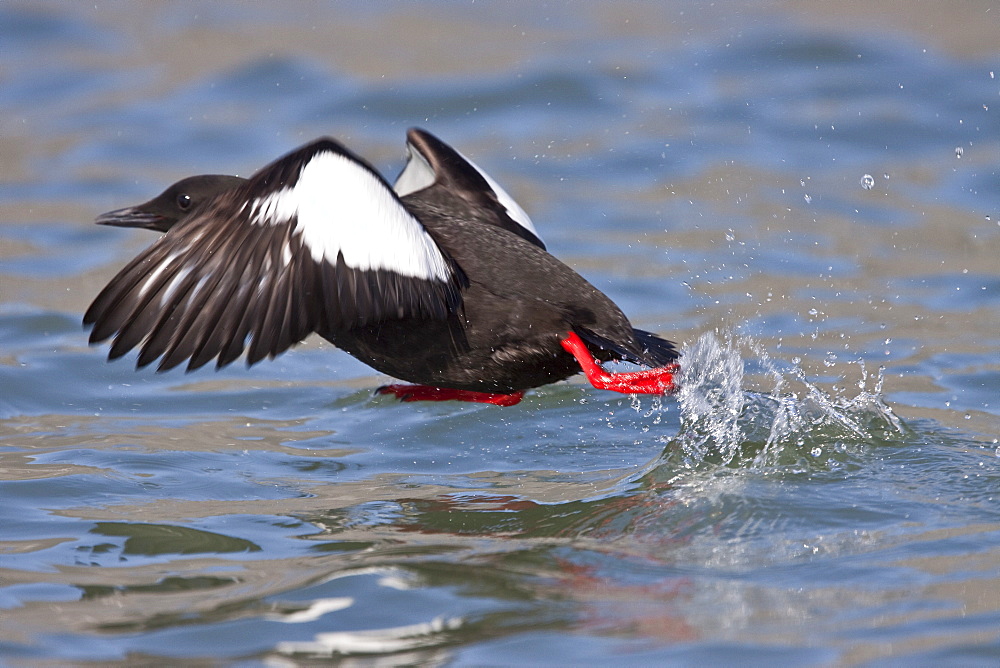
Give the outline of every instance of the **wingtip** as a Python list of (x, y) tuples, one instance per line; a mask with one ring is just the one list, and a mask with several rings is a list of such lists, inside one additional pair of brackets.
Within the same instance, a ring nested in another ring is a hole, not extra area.
[(407, 143), (411, 149), (417, 151), (432, 170), (437, 178), (449, 175), (445, 167), (444, 160), (456, 160), (460, 158), (459, 154), (453, 148), (431, 133), (419, 127), (410, 127), (407, 132)]
[(408, 129), (406, 135), (408, 143), (423, 143), (432, 140), (439, 142), (442, 141), (427, 130), (417, 126), (413, 126)]

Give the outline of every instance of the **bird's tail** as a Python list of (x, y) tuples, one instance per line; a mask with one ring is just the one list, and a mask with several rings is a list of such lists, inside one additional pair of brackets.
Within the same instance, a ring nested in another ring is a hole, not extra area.
[(674, 343), (644, 330), (633, 329), (636, 338), (643, 350), (643, 357), (648, 361), (642, 362), (654, 367), (662, 367), (674, 363), (679, 358), (679, 353)]
[(679, 355), (674, 343), (646, 331), (633, 328), (636, 345), (622, 344), (606, 338), (586, 329), (574, 328), (578, 335), (587, 343), (612, 353), (619, 359), (654, 368), (659, 368), (675, 363)]

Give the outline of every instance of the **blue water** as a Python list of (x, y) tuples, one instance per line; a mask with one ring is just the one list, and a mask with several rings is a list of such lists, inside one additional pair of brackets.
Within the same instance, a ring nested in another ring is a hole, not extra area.
[[(2, 3), (0, 18), (0, 663), (129, 665), (186, 662), (291, 665), (326, 659), (387, 664), (996, 665), (1000, 660), (1000, 108), (999, 12), (986, 1), (938, 9), (936, 3), (827, 3), (820, 0), (746, 8), (743, 3), (481, 4), (434, 2), (374, 8), (360, 2), (263, 7), (232, 3)], [(612, 297), (639, 326), (676, 340), (683, 349), (682, 390), (673, 397), (640, 399), (595, 390), (579, 379), (533, 390), (518, 407), (397, 402), (371, 393), (387, 379), (316, 339), (256, 367), (157, 374), (88, 345), (81, 315), (98, 291), (154, 235), (92, 225), (97, 213), (146, 200), (180, 177), (207, 172), (247, 174), (313, 137), (335, 135), (393, 178), (403, 164), (405, 128), (425, 126), (487, 169), (528, 210), (549, 248)]]

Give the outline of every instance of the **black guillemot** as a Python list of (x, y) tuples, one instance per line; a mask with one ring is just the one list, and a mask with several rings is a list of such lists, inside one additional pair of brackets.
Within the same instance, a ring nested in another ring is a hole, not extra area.
[[(677, 352), (672, 343), (633, 326), (613, 301), (547, 251), (528, 215), (491, 177), (454, 149), (424, 130), (408, 131), (408, 161), (393, 187), (368, 163), (333, 139), (322, 138), (285, 155), (246, 179), (219, 174), (184, 178), (146, 204), (105, 213), (96, 223), (150, 229), (166, 233), (119, 272), (99, 294), (84, 315), (92, 344), (113, 337), (109, 360), (139, 346), (138, 368), (160, 359), (158, 370), (167, 370), (187, 361), (191, 371), (215, 359), (218, 369), (234, 361), (245, 351), (248, 365), (279, 354), (314, 332), (378, 371), (414, 384), (392, 384), (377, 390), (406, 400), (465, 400), (507, 406), (519, 403), (525, 390), (567, 378), (582, 370), (594, 387), (626, 393), (660, 394), (674, 390)], [(599, 363), (621, 359), (651, 368), (611, 374)]]

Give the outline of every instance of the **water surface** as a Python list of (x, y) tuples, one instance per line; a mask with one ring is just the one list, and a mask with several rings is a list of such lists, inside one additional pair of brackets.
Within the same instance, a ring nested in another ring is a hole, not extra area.
[[(987, 1), (952, 6), (806, 1), (743, 7), (744, 3), (482, 4), (437, 2), (375, 10), (364, 4), (296, 3), (290, 11), (232, 3), (4, 3), (0, 8), (0, 342), (0, 658), (9, 664), (119, 664), (187, 662), (294, 665), (324, 658), (430, 665), (536, 664), (994, 664), (1000, 659), (1000, 357), (1000, 52), (995, 39), (1000, 13)], [(476, 160), (527, 208), (550, 249), (616, 300), (636, 324), (676, 340), (683, 348), (683, 389), (676, 397), (638, 399), (595, 390), (579, 379), (531, 391), (518, 407), (398, 403), (371, 391), (388, 380), (316, 339), (256, 367), (155, 374), (87, 345), (81, 314), (105, 282), (154, 236), (91, 225), (96, 214), (147, 199), (180, 177), (209, 171), (246, 175), (306, 140), (336, 136), (392, 177), (402, 165), (405, 128), (423, 125)]]

